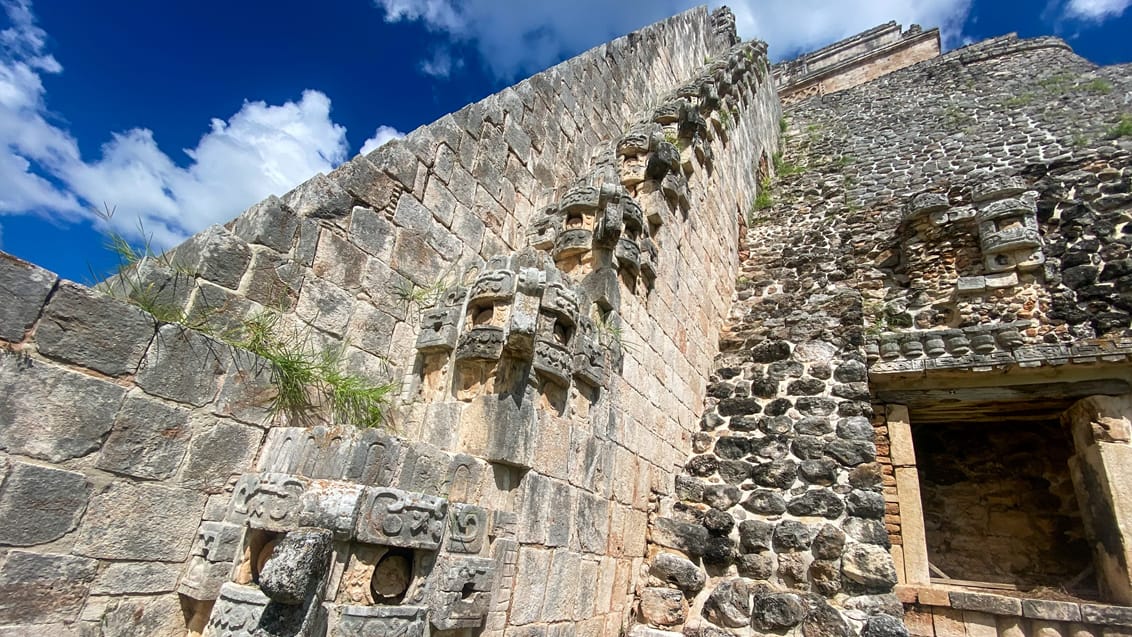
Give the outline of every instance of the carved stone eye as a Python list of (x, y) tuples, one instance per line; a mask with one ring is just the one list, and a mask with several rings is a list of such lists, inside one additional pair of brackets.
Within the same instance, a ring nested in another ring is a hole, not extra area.
[(569, 340), (570, 332), (569, 328), (560, 321), (555, 321), (553, 331), (556, 342), (561, 345), (567, 345)]
[(375, 566), (370, 586), (374, 601), (380, 604), (399, 604), (402, 600), (410, 585), (412, 576), (412, 555), (409, 551), (391, 550), (384, 555)]
[(472, 321), (473, 325), (478, 326), (490, 324), (493, 318), (494, 312), (494, 305), (488, 305), (477, 309), (473, 312)]
[(583, 218), (579, 215), (572, 215), (567, 218), (566, 223), (566, 227), (571, 229), (575, 228), (579, 228), (583, 226)]

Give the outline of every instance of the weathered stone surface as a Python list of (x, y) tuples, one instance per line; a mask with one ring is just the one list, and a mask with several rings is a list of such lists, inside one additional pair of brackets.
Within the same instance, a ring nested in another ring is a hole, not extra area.
[(171, 259), (173, 266), (179, 270), (186, 271), (228, 289), (238, 289), (241, 279), (251, 260), (251, 250), (245, 242), (224, 227), (214, 225), (192, 237), (173, 251)]
[(756, 489), (742, 502), (742, 506), (750, 512), (765, 515), (777, 515), (785, 512), (787, 508), (786, 502), (777, 492), (766, 489)]
[(703, 513), (702, 525), (713, 535), (727, 535), (735, 525), (734, 519), (726, 513), (717, 509), (712, 508)]
[(337, 184), (323, 174), (316, 174), (315, 176), (296, 187), (281, 197), (284, 206), (301, 217), (311, 217), (323, 219), (331, 219), (343, 216), (350, 212), (353, 202), (353, 198)]
[(818, 532), (815, 536), (811, 546), (811, 550), (815, 558), (829, 560), (839, 559), (845, 543), (845, 533), (833, 525), (825, 524)]
[(368, 637), (372, 635), (396, 635), (406, 637), (424, 637), (428, 627), (426, 617), (428, 608), (417, 606), (340, 606), (334, 606), (331, 612), (331, 628), (332, 634), (348, 637)]
[(849, 637), (853, 636), (853, 631), (842, 615), (834, 608), (819, 598), (815, 600), (814, 596), (807, 596), (809, 611), (802, 623), (802, 633), (804, 637)]
[(65, 280), (59, 286), (44, 310), (44, 315), (36, 330), (36, 342), (40, 352), (47, 356), (93, 369), (112, 376), (134, 373), (157, 327), (153, 318), (137, 308), (122, 301), (93, 291)]
[(904, 606), (899, 596), (895, 593), (877, 593), (879, 594), (856, 595), (845, 599), (843, 603), (846, 609), (859, 611), (868, 615), (887, 614), (893, 617), (900, 618), (904, 616)]
[(842, 528), (848, 536), (862, 543), (882, 545), (887, 548), (890, 542), (884, 524), (878, 520), (849, 517), (842, 524)]
[(241, 473), (250, 468), (263, 438), (263, 432), (257, 428), (205, 415), (194, 415), (190, 423), (192, 427), (192, 438), (179, 479), (181, 486), (213, 493), (228, 483), (233, 475)]
[(775, 526), (771, 523), (758, 520), (744, 520), (739, 523), (739, 534), (741, 551), (745, 553), (756, 553), (768, 550), (772, 547), (771, 541)]
[(859, 489), (869, 489), (881, 485), (882, 475), (881, 468), (879, 464), (875, 462), (870, 462), (852, 468), (849, 472), (849, 482), (852, 487)]
[(825, 448), (825, 453), (845, 466), (851, 467), (874, 461), (876, 457), (876, 448), (872, 442), (863, 440), (850, 440), (838, 439), (828, 444)]
[(123, 598), (111, 601), (101, 619), (100, 628), (103, 635), (145, 635), (155, 637), (178, 637), (184, 634), (183, 626), (185, 622), (184, 614), (179, 599), (174, 595), (163, 595), (156, 597)]
[(430, 550), (438, 549), (447, 523), (447, 501), (437, 497), (411, 493), (389, 488), (365, 487), (357, 521), (356, 531), (358, 539), (365, 542)]
[(948, 594), (952, 606), (957, 609), (991, 613), (991, 614), (1002, 615), (1020, 616), (1022, 612), (1021, 601), (1016, 598), (985, 593), (953, 591)]
[(814, 591), (827, 597), (833, 597), (841, 591), (842, 584), (840, 560), (815, 559), (809, 566), (808, 579)]
[(702, 501), (709, 506), (722, 511), (725, 511), (738, 503), (742, 496), (742, 492), (737, 487), (730, 485), (706, 485), (703, 489)]
[(1120, 606), (1111, 606), (1095, 604), (1080, 604), (1083, 622), (1099, 624), (1106, 626), (1115, 626), (1132, 627), (1132, 608)]
[(177, 584), (179, 569), (174, 565), (152, 562), (116, 562), (110, 564), (100, 573), (91, 586), (91, 595), (151, 594), (164, 593), (173, 591)]
[(343, 336), (354, 308), (354, 295), (324, 279), (308, 275), (304, 280), (295, 311), (300, 318), (317, 328), (339, 338)]
[(235, 220), (233, 228), (235, 234), (248, 242), (267, 246), (279, 252), (287, 252), (293, 244), (298, 227), (298, 218), (292, 213), (284, 209), (280, 199), (273, 195), (248, 209)]
[(685, 593), (692, 594), (699, 592), (705, 586), (707, 579), (706, 574), (695, 564), (689, 560), (670, 553), (659, 553), (653, 560), (650, 567), (650, 575), (662, 581), (676, 586)]
[(774, 554), (769, 552), (764, 553), (750, 554), (742, 554), (737, 557), (736, 564), (738, 574), (742, 577), (755, 580), (768, 580), (774, 575), (776, 567)]
[(223, 585), (202, 634), (209, 637), (219, 637), (223, 635), (237, 635), (251, 637), (255, 635), (286, 635), (296, 637), (314, 637), (315, 631), (325, 620), (322, 616), (322, 608), (312, 597), (300, 606), (274, 603), (256, 587), (239, 585), (229, 582)]
[(845, 505), (837, 495), (827, 490), (820, 489), (808, 491), (800, 497), (795, 498), (788, 502), (787, 509), (791, 514), (799, 516), (819, 516), (834, 519), (838, 518), (845, 511)]
[(703, 608), (704, 616), (711, 622), (723, 627), (736, 628), (747, 625), (751, 618), (751, 592), (749, 584), (741, 578), (722, 580), (706, 599)]
[(649, 539), (654, 543), (671, 548), (698, 555), (702, 554), (704, 545), (708, 542), (709, 535), (706, 529), (702, 526), (668, 518), (658, 518), (649, 528), (650, 535)]
[(77, 525), (87, 503), (92, 488), (83, 474), (30, 464), (15, 462), (12, 466), (0, 497), (0, 544), (16, 546), (30, 546), (54, 541), (73, 530)]
[(0, 569), (0, 624), (68, 622), (75, 620), (96, 574), (97, 564), (95, 560), (71, 556), (39, 554), (16, 550), (9, 553)]
[(845, 547), (842, 556), (842, 574), (847, 579), (870, 588), (883, 589), (888, 589), (897, 583), (895, 568), (890, 555), (887, 550), (877, 545), (865, 544), (850, 544)]
[(328, 570), (332, 535), (329, 529), (301, 528), (287, 533), (276, 545), (270, 558), (266, 561), (260, 574), (259, 584), (262, 591), (272, 600), (284, 604), (300, 604), (318, 585)]
[(871, 491), (853, 490), (846, 498), (847, 511), (850, 516), (871, 519), (883, 519), (885, 507), (884, 496), (880, 493)]
[(1022, 613), (1024, 617), (1055, 621), (1076, 622), (1081, 620), (1081, 613), (1079, 605), (1075, 603), (1050, 600), (1030, 599), (1022, 599)]
[(27, 366), (21, 365), (15, 357), (0, 355), (0, 449), (57, 462), (85, 455), (97, 449), (112, 423), (125, 391), (117, 385), (36, 361)]
[(784, 460), (782, 461), (774, 461), (756, 466), (750, 475), (756, 484), (770, 488), (785, 489), (790, 487), (796, 479), (798, 464), (792, 460)]
[(158, 485), (115, 482), (92, 497), (79, 529), (74, 552), (81, 555), (106, 559), (127, 560), (182, 561), (188, 556), (206, 500), (206, 495), (197, 492)]
[(900, 619), (886, 614), (881, 614), (870, 617), (861, 630), (861, 637), (908, 637), (908, 629)]
[(0, 254), (0, 298), (9, 299), (0, 308), (0, 339), (15, 342), (22, 340), (27, 329), (29, 329), (39, 316), (44, 303), (58, 278), (50, 272), (7, 254)]
[(164, 479), (175, 473), (187, 449), (191, 432), (188, 422), (189, 411), (146, 397), (141, 391), (128, 394), (114, 420), (114, 425), (103, 447), (96, 464), (99, 468), (140, 478), (155, 479)]
[(803, 523), (792, 520), (785, 520), (778, 523), (775, 527), (773, 535), (773, 544), (776, 549), (782, 551), (798, 551), (808, 549), (816, 531), (811, 527)]
[(195, 332), (176, 325), (165, 325), (160, 328), (144, 358), (137, 376), (137, 385), (152, 395), (199, 407), (211, 401), (217, 393), (220, 378), (225, 372), (228, 346)]
[(808, 610), (800, 597), (791, 593), (756, 593), (753, 598), (751, 616), (751, 626), (759, 630), (770, 631), (790, 628), (800, 623), (806, 615)]
[[(430, 622), (436, 629), (449, 630), (460, 628), (477, 628), (483, 625), (497, 577), (497, 564), (493, 559), (467, 556), (448, 555), (437, 559), (437, 575), (428, 594), (428, 604), (430, 611)], [(568, 595), (562, 587), (547, 591), (543, 611), (547, 619), (570, 619), (576, 595)], [(556, 552), (549, 575), (556, 581), (576, 581), (579, 575), (580, 554), (561, 550)]]
[(681, 623), (685, 620), (687, 603), (682, 592), (676, 589), (650, 587), (642, 590), (640, 596), (640, 611), (642, 619), (650, 625), (661, 627), (673, 626)]
[[(476, 554), (481, 551), (490, 530), (487, 510), (481, 507), (466, 504), (452, 503), (449, 509), (449, 527), (447, 543), (447, 550), (454, 552)], [(591, 545), (604, 544), (604, 534), (594, 538), (596, 531), (578, 539), (584, 548)], [(588, 529), (593, 530), (597, 526), (590, 520), (585, 520), (579, 510), (579, 534)], [(593, 504), (604, 512), (605, 501), (598, 501)]]

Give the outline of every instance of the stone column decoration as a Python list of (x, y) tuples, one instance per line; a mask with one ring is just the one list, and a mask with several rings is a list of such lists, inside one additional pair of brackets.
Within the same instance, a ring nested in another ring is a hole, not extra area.
[(1079, 401), (1063, 414), (1062, 420), (1072, 433), (1076, 454), (1070, 461), (1071, 474), (1078, 501), (1081, 507), (1088, 539), (1091, 543), (1101, 591), (1106, 600), (1132, 606), (1132, 539), (1128, 532), (1132, 525), (1132, 419), (1132, 395), (1118, 396), (1093, 396)]
[[(392, 443), (396, 439), (370, 431), (279, 428), (272, 431), (258, 472), (241, 476), (223, 519), (203, 522), (178, 592), (201, 603), (208, 618), (203, 635), (257, 635), (263, 633), (298, 636), (395, 634), (426, 635), (430, 624), (435, 630), (482, 627), (500, 588), (510, 589), (511, 574), (503, 575), (502, 566), (514, 563), (514, 516), (493, 513), (490, 509), (391, 486), (367, 486), (365, 476), (374, 476), (379, 483), (428, 488), (461, 497), (469, 490), (466, 483), (478, 481), (479, 465), (470, 458), (437, 453), (413, 442), (404, 450)], [(400, 464), (398, 475), (380, 469)]]

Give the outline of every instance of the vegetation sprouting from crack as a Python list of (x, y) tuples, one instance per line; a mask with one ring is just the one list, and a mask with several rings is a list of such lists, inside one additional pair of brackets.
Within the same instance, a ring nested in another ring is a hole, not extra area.
[(162, 282), (147, 275), (148, 270), (162, 270), (189, 286), (196, 275), (180, 267), (169, 254), (156, 254), (151, 248), (151, 239), (139, 222), (138, 231), (143, 240), (141, 250), (109, 226), (115, 210), (105, 206), (97, 215), (107, 223), (107, 248), (117, 256), (119, 261), (114, 275), (96, 287), (149, 313), (159, 323), (174, 324), (206, 334), (230, 346), (246, 350), (260, 357), (270, 365), (270, 379), (275, 391), (269, 406), (271, 416), (284, 418), (290, 425), (308, 425), (326, 421), (335, 424), (350, 424), (361, 427), (383, 427), (389, 425), (385, 414), (398, 387), (392, 382), (375, 382), (346, 370), (345, 343), (323, 348), (313, 346), (309, 335), (294, 327), (285, 327), (281, 311), (266, 308), (234, 322), (221, 306), (198, 312), (187, 312)]
[(397, 387), (392, 383), (375, 383), (345, 370), (344, 359), (345, 345), (334, 346), (320, 351), (310, 346), (308, 338), (280, 326), (281, 313), (265, 310), (246, 319), (239, 339), (229, 343), (252, 352), (268, 361), (272, 368), (272, 381), (277, 391), (271, 407), (273, 414), (282, 414), (295, 423), (310, 423), (318, 420), (321, 413), (328, 412), (333, 423), (347, 423), (362, 427), (382, 427), (385, 423), (385, 410)]
[(409, 319), (414, 322), (419, 319), (421, 313), (426, 309), (437, 305), (454, 283), (446, 276), (442, 276), (436, 280), (423, 286), (407, 280), (402, 280), (390, 286), (389, 291), (392, 296), (402, 303)]

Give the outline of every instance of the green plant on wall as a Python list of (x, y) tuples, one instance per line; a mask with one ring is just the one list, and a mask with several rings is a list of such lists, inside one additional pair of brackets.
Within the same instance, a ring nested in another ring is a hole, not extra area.
[(235, 322), (234, 328), (224, 306), (190, 314), (157, 283), (149, 278), (145, 270), (151, 267), (191, 283), (194, 274), (178, 267), (168, 254), (155, 254), (151, 248), (151, 240), (139, 223), (142, 246), (138, 249), (126, 237), (109, 226), (115, 210), (105, 206), (98, 214), (107, 222), (107, 246), (119, 259), (115, 273), (98, 287), (108, 294), (146, 311), (159, 323), (174, 324), (206, 334), (230, 346), (252, 352), (268, 362), (275, 392), (269, 407), (272, 416), (283, 416), (290, 424), (310, 424), (321, 420), (364, 427), (377, 427), (386, 425), (385, 413), (396, 390), (395, 383), (376, 383), (346, 370), (344, 356), (345, 344), (322, 349), (311, 346), (311, 339), (295, 330), (282, 328), (282, 313), (272, 310), (262, 310)]
[(752, 208), (755, 212), (771, 208), (774, 204), (772, 190), (772, 185), (769, 177), (765, 177), (759, 180), (756, 195), (752, 203)]
[(797, 174), (801, 174), (805, 172), (805, 168), (798, 164), (793, 163), (783, 158), (782, 153), (775, 153), (772, 157), (772, 162), (775, 174), (779, 177), (783, 177)]
[(593, 315), (593, 321), (598, 342), (618, 356), (622, 356), (627, 352), (636, 352), (636, 345), (626, 338), (619, 319), (613, 311), (608, 311)]
[(265, 309), (244, 320), (241, 335), (229, 343), (253, 353), (270, 362), (273, 386), (277, 389), (271, 405), (272, 414), (285, 416), (294, 424), (304, 424), (319, 420), (322, 414), (329, 414), (329, 421), (338, 424), (351, 424), (362, 427), (380, 427), (386, 423), (385, 412), (396, 390), (395, 383), (375, 383), (345, 370), (344, 344), (320, 350), (311, 346), (308, 338), (294, 330), (281, 327), (281, 313)]
[(1116, 139), (1126, 137), (1132, 137), (1132, 114), (1124, 114), (1113, 128), (1110, 129), (1105, 136), (1108, 139)]
[(1094, 79), (1084, 84), (1083, 87), (1089, 93), (1104, 95), (1112, 92), (1114, 86), (1108, 81), (1101, 78), (1094, 78)]
[(177, 324), (204, 332), (210, 332), (207, 312), (199, 312), (191, 317), (182, 306), (174, 300), (175, 294), (169, 287), (169, 281), (157, 279), (150, 275), (159, 272), (168, 273), (173, 285), (191, 286), (196, 273), (177, 264), (169, 253), (158, 254), (152, 248), (152, 237), (145, 232), (143, 223), (139, 220), (137, 224), (137, 233), (141, 240), (137, 247), (123, 234), (113, 229), (112, 221), (117, 209), (104, 204), (103, 209), (92, 209), (92, 213), (105, 224), (105, 248), (117, 258), (114, 271), (110, 278), (105, 280), (91, 269), (91, 286), (128, 302), (151, 314), (158, 322)]
[(718, 111), (720, 123), (724, 130), (729, 130), (733, 128), (734, 124), (734, 117), (730, 110), (726, 108), (722, 108)]
[(422, 311), (437, 304), (452, 285), (450, 279), (445, 275), (425, 285), (420, 285), (407, 280), (402, 280), (390, 286), (389, 293), (403, 305), (410, 320), (414, 321), (418, 319)]

